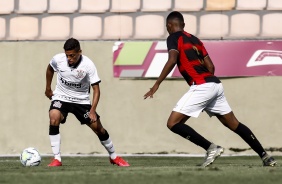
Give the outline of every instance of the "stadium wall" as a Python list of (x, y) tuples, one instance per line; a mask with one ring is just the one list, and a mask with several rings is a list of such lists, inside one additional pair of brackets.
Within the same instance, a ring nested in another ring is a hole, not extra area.
[[(153, 99), (143, 100), (143, 96), (156, 80), (126, 80), (113, 77), (113, 56), (112, 49), (114, 42), (104, 42), (82, 41), (81, 45), (84, 54), (93, 59), (102, 82), (100, 86), (101, 90), (101, 97), (98, 108), (102, 123), (109, 132), (118, 153), (179, 153), (204, 154), (204, 150), (194, 145), (188, 141), (170, 132), (166, 126), (166, 120), (177, 101), (189, 88), (183, 80), (165, 80)], [(1, 74), (2, 78), (0, 96), (1, 100), (0, 133), (1, 155), (10, 154), (19, 154), (22, 149), (30, 146), (35, 147), (43, 154), (50, 154), (51, 150), (48, 133), (49, 129), (48, 111), (50, 102), (44, 95), (45, 87), (45, 70), (52, 56), (63, 51), (63, 41), (44, 41), (28, 42), (0, 42), (0, 60), (2, 68)], [(280, 109), (280, 105), (282, 90), (282, 77), (272, 76), (265, 77), (229, 78), (222, 79), (226, 96), (238, 119), (252, 129), (265, 148), (280, 148), (282, 139), (281, 128), (282, 115)], [(67, 123), (60, 127), (62, 141), (61, 154), (82, 153), (88, 154), (95, 153), (106, 153), (98, 139), (87, 126), (81, 126), (73, 115), (69, 115)], [(249, 148), (238, 136), (219, 123), (216, 118), (211, 118), (203, 112), (199, 118), (191, 118), (188, 122), (192, 127), (212, 141), (226, 148), (226, 154), (256, 154), (251, 150), (240, 152), (232, 152), (230, 148), (244, 149)], [(274, 152), (279, 155), (282, 152)], [(54, 85), (56, 80), (52, 80)]]

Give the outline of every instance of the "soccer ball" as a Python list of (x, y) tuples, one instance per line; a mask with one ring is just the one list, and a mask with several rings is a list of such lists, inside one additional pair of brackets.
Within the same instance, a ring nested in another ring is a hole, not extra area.
[(31, 147), (24, 149), (21, 154), (20, 156), (20, 160), (23, 166), (38, 166), (41, 162), (41, 157), (39, 153), (35, 148)]

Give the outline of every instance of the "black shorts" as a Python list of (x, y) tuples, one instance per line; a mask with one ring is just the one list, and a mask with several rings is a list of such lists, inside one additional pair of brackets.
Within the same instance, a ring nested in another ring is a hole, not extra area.
[[(51, 103), (49, 111), (53, 109), (56, 109), (60, 111), (64, 117), (64, 118), (61, 122), (62, 124), (65, 123), (69, 112), (75, 115), (77, 119), (82, 123), (80, 124), (90, 124), (89, 111), (90, 113), (91, 105), (89, 104), (80, 104), (65, 102), (57, 100), (55, 100), (51, 102)], [(101, 117), (96, 113), (98, 119)]]

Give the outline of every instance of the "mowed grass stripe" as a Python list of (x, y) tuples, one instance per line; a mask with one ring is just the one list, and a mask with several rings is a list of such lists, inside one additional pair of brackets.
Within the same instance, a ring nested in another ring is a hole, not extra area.
[(282, 168), (280, 165), (282, 159), (281, 155), (274, 158), (278, 161), (277, 167), (262, 167), (262, 163), (258, 156), (220, 157), (214, 164), (207, 168), (202, 168), (198, 166), (203, 160), (203, 158), (197, 157), (149, 157), (124, 157), (132, 166), (124, 168), (111, 165), (107, 157), (63, 157), (63, 167), (50, 168), (46, 166), (50, 161), (51, 157), (43, 157), (40, 166), (34, 167), (23, 167), (20, 162), (18, 157), (0, 158), (0, 184), (11, 183), (30, 184), (43, 183), (41, 184), (59, 183), (77, 183), (75, 184), (89, 183), (140, 184), (156, 183), (167, 184), (189, 183), (190, 184), (198, 183), (221, 184), (236, 184), (240, 183), (245, 184), (264, 184), (273, 183), (282, 184)]

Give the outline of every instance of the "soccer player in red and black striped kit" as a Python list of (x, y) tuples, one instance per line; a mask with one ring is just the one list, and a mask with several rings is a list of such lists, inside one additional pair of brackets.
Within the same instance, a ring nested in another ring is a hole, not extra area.
[(168, 56), (168, 60), (153, 87), (144, 95), (144, 99), (149, 97), (152, 98), (154, 93), (158, 90), (160, 84), (172, 70), (176, 64), (180, 72), (190, 87), (189, 89), (178, 102), (171, 113), (167, 123), (168, 128), (173, 132), (201, 147), (207, 151), (202, 167), (205, 167), (213, 163), (215, 159), (221, 155), (224, 150), (222, 147), (210, 142), (185, 123), (190, 117), (198, 117), (201, 112), (205, 111), (211, 116), (216, 116), (221, 123), (240, 136), (261, 158), (264, 166), (275, 166), (276, 162), (274, 158), (268, 155), (258, 140), (250, 129), (245, 125), (238, 121), (231, 109), (225, 97), (223, 87), (221, 82), (214, 74), (215, 69), (212, 61), (202, 42), (195, 36), (184, 31), (184, 27), (185, 25), (183, 16), (180, 12), (174, 11), (167, 16), (166, 25), (169, 35), (167, 39)]

